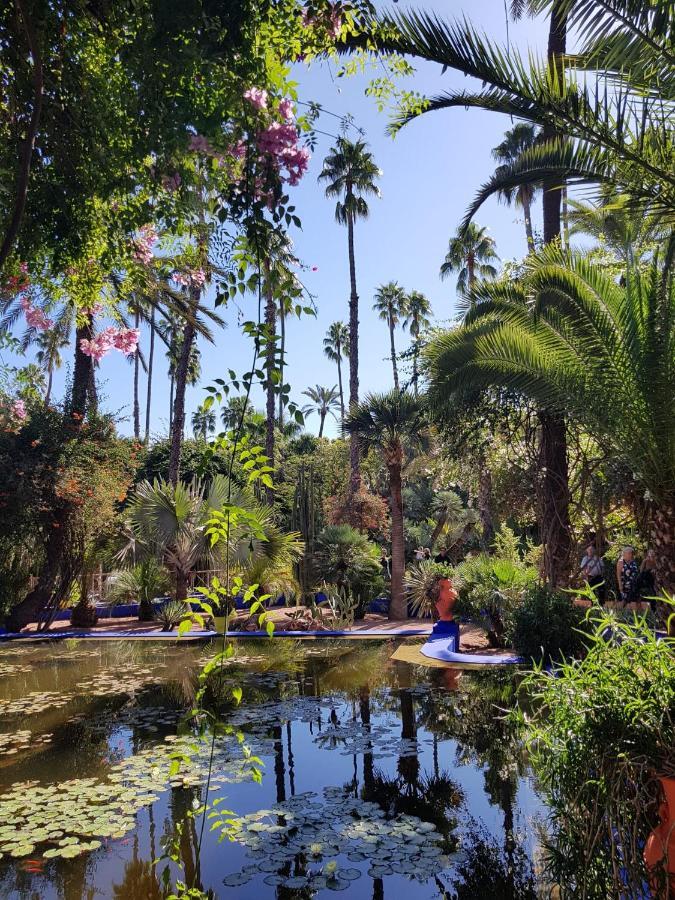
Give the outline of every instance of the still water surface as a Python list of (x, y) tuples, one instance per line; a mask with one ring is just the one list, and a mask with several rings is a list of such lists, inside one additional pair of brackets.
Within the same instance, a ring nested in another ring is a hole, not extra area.
[[(344, 897), (362, 900), (492, 897), (525, 900), (536, 895), (531, 873), (536, 869), (537, 837), (545, 812), (522, 751), (500, 712), (512, 706), (517, 674), (510, 672), (470, 673), (428, 669), (390, 660), (396, 642), (298, 642), (279, 640), (238, 643), (236, 660), (206, 696), (229, 730), (214, 742), (210, 801), (231, 814), (191, 820), (185, 816), (207, 798), (205, 783), (212, 749), (210, 734), (203, 743), (189, 740), (192, 765), (171, 776), (171, 753), (187, 746), (176, 736), (182, 716), (192, 707), (201, 667), (215, 648), (202, 645), (74, 641), (0, 647), (0, 897), (25, 900), (117, 898), (131, 900), (162, 897), (151, 865), (183, 822), (174, 847), (181, 866), (171, 865), (171, 878), (182, 877), (221, 899)], [(262, 784), (253, 781), (243, 747), (262, 760)], [(222, 827), (210, 828), (222, 818), (234, 821), (234, 840), (218, 840)], [(242, 703), (235, 709), (227, 699), (236, 684), (242, 687)]]

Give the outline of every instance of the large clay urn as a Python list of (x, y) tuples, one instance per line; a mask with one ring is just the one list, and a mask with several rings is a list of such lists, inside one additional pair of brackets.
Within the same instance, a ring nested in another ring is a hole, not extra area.
[(458, 598), (458, 594), (450, 579), (444, 578), (438, 582), (439, 586), (439, 595), (436, 601), (435, 606), (440, 621), (453, 621), (454, 617), (453, 613)]
[(653, 829), (646, 841), (643, 855), (648, 871), (653, 874), (650, 884), (653, 898), (664, 897), (659, 882), (661, 877), (660, 873), (666, 871), (669, 882), (669, 896), (675, 896), (675, 778), (664, 777), (659, 779), (663, 790), (664, 800), (659, 809), (660, 824)]

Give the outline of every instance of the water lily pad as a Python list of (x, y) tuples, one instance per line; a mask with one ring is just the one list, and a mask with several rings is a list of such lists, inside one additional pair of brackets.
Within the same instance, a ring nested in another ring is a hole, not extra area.
[(227, 875), (221, 882), (227, 887), (235, 887), (243, 885), (249, 882), (252, 876), (249, 873), (240, 872)]

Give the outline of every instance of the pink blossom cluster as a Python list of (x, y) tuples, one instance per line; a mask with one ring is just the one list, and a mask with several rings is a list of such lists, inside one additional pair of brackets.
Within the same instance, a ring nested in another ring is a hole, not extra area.
[(28, 277), (28, 268), (27, 263), (23, 262), (19, 265), (20, 275), (13, 275), (6, 277), (2, 285), (2, 290), (8, 294), (15, 295), (23, 293), (30, 285), (30, 281)]
[(23, 310), (27, 325), (40, 331), (45, 331), (49, 329), (53, 326), (53, 321), (46, 316), (43, 310), (33, 306), (29, 298), (25, 296), (21, 298), (20, 303)]
[[(189, 147), (190, 151), (214, 158), (221, 164), (224, 162), (224, 155), (215, 149), (211, 144), (207, 138), (202, 135), (197, 134), (190, 136)], [(178, 184), (180, 184), (180, 176), (173, 176), (178, 179)]]
[(295, 118), (293, 104), (290, 98), (283, 98), (279, 104), (279, 112), (286, 122), (292, 122)]
[(154, 224), (146, 224), (140, 229), (139, 234), (136, 238), (133, 253), (134, 258), (143, 265), (149, 265), (153, 259), (153, 248), (158, 239), (158, 235)]
[(291, 185), (297, 185), (308, 168), (310, 156), (309, 150), (305, 147), (298, 146), (299, 134), (297, 128), (289, 123), (273, 122), (264, 130), (258, 133), (257, 138), (258, 147), (261, 153), (272, 157), (279, 171), (285, 168), (287, 173), (286, 181)]
[(90, 340), (84, 339), (80, 340), (80, 349), (84, 354), (93, 358), (98, 362), (112, 349), (117, 350), (128, 356), (136, 352), (139, 338), (139, 329), (131, 328), (116, 328), (112, 326), (105, 329)]
[(12, 402), (11, 407), (11, 412), (12, 416), (20, 421), (25, 421), (27, 417), (27, 413), (25, 403), (22, 399), (17, 399)]
[(174, 272), (171, 279), (176, 283), (184, 287), (200, 287), (206, 282), (206, 275), (203, 270), (190, 270), (183, 272)]
[(266, 90), (252, 86), (243, 93), (243, 97), (248, 100), (255, 109), (262, 110), (267, 108), (268, 94)]

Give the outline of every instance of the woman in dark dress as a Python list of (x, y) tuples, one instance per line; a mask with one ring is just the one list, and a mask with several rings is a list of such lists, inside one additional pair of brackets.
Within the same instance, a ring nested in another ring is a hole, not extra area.
[(634, 549), (631, 545), (623, 548), (621, 556), (617, 562), (616, 573), (621, 602), (626, 603), (636, 602), (635, 590), (638, 577), (638, 567), (634, 557)]

